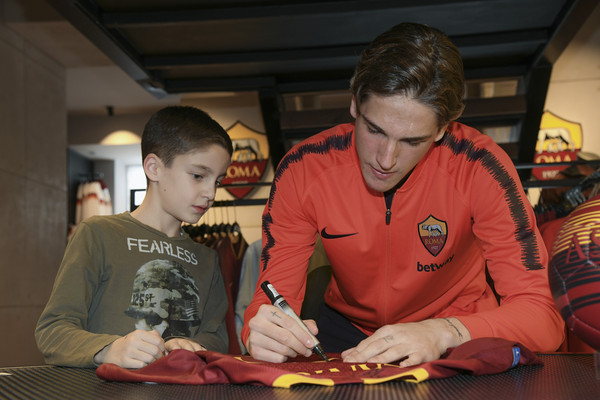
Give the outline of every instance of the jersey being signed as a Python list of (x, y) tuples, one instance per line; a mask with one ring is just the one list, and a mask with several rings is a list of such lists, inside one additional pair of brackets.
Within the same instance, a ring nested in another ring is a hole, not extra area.
[(329, 363), (315, 356), (309, 358), (299, 357), (284, 363), (273, 363), (258, 361), (249, 356), (234, 356), (208, 351), (192, 352), (184, 350), (176, 350), (146, 367), (136, 370), (129, 370), (113, 364), (103, 364), (96, 371), (98, 377), (105, 380), (135, 382), (149, 382), (179, 384), (217, 384), (221, 383), (262, 385), (276, 387), (288, 388), (296, 384), (311, 384), (329, 386), (352, 383), (375, 384), (398, 379), (414, 382), (420, 382), (430, 379), (448, 377), (461, 373), (476, 375), (500, 373), (518, 365), (540, 364), (540, 360), (528, 349), (518, 343), (498, 338), (479, 338), (447, 351), (441, 359), (406, 368), (400, 367), (396, 364), (354, 363), (344, 363), (338, 354), (331, 354)]

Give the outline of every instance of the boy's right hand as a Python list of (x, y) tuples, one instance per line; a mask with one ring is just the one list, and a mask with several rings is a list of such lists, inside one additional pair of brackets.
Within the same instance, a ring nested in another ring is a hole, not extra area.
[(148, 331), (138, 329), (116, 340), (112, 343), (105, 347), (94, 356), (94, 362), (98, 364), (109, 363), (113, 363), (124, 368), (137, 369), (145, 366), (149, 364), (163, 356), (165, 351), (165, 344), (163, 339), (156, 330)]

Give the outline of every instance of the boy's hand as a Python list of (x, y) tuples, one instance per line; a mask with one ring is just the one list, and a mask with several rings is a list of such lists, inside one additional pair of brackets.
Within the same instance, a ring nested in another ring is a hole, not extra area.
[(165, 346), (167, 353), (177, 349), (183, 349), (188, 350), (194, 352), (207, 350), (203, 346), (193, 341), (183, 338), (174, 338), (165, 342)]
[(138, 329), (116, 340), (112, 343), (105, 347), (94, 356), (94, 361), (98, 364), (109, 363), (113, 363), (124, 368), (137, 369), (145, 366), (149, 364), (163, 356), (165, 351), (165, 342), (156, 330), (150, 331), (146, 331)]

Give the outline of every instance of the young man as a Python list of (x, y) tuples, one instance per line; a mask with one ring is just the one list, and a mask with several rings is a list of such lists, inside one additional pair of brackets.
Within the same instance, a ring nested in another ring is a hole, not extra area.
[[(321, 237), (333, 271), (318, 322), (306, 321), (327, 352), (341, 352), (345, 362), (400, 362), (403, 367), (437, 359), (448, 349), (474, 338), (492, 336), (515, 340), (536, 351), (554, 351), (564, 338), (563, 322), (553, 303), (546, 276), (547, 253), (536, 226), (534, 215), (510, 159), (489, 137), (454, 121), (462, 114), (464, 86), (462, 59), (456, 47), (438, 30), (419, 24), (403, 23), (378, 36), (363, 53), (351, 82), (352, 98), (350, 110), (356, 122), (335, 127), (310, 138), (294, 147), (279, 164), (263, 218), (263, 245), (260, 283), (267, 279), (298, 313), (304, 296), (307, 261), (318, 233)], [(279, 363), (297, 355), (310, 355), (314, 342), (293, 320), (270, 304), (266, 296), (258, 289), (246, 312), (242, 338), (252, 357)], [(492, 277), (500, 302), (486, 281), (486, 267)]]
[(48, 303), (39, 320), (35, 333), (36, 340), (48, 363), (67, 366), (92, 367), (104, 363), (113, 363), (126, 368), (141, 368), (175, 349), (227, 351), (227, 336), (224, 318), (227, 307), (227, 299), (215, 251), (193, 241), (181, 228), (182, 222), (196, 223), (213, 203), (216, 189), (224, 177), (232, 155), (232, 142), (223, 128), (204, 112), (193, 107), (175, 106), (162, 109), (152, 116), (145, 127), (142, 139), (143, 165), (148, 184), (146, 196), (141, 205), (134, 211), (111, 216), (92, 217), (82, 222), (69, 242)]

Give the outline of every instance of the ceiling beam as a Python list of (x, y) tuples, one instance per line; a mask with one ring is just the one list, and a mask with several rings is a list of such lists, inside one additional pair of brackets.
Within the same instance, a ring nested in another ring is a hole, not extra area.
[(284, 140), (282, 134), (280, 121), (281, 115), (281, 97), (275, 88), (264, 88), (259, 91), (259, 101), (264, 123), (265, 131), (268, 140), (270, 157), (274, 170), (275, 170), (286, 152)]
[(230, 64), (268, 62), (291, 62), (322, 59), (333, 59), (350, 58), (358, 60), (359, 56), (366, 45), (350, 45), (348, 46), (337, 46), (302, 49), (287, 49), (267, 51), (258, 51), (236, 52), (201, 54), (192, 54), (161, 56), (144, 55), (144, 64), (150, 69), (203, 66), (213, 64), (221, 65)]
[(66, 19), (76, 28), (82, 33), (133, 79), (158, 98), (164, 97), (167, 93), (163, 89), (155, 74), (149, 74), (145, 68), (141, 63), (137, 54), (132, 48), (128, 48), (122, 44), (122, 38), (117, 40), (104, 28), (95, 19), (94, 15), (89, 14), (89, 12), (81, 8), (77, 0), (62, 1), (60, 0), (48, 0), (49, 3)]
[(565, 6), (554, 25), (552, 31), (553, 33), (544, 47), (534, 61), (534, 65), (543, 61), (554, 64), (596, 7), (598, 7), (598, 0), (579, 0), (568, 2)]
[[(347, 58), (358, 59), (363, 49), (367, 47), (368, 43), (340, 46), (330, 46), (296, 49), (284, 49), (265, 51), (249, 51), (218, 53), (192, 54), (174, 54), (162, 56), (145, 55), (143, 60), (148, 69), (186, 67), (213, 64), (223, 65), (228, 64), (260, 62), (293, 62), (297, 60), (326, 59), (334, 59)], [(535, 46), (542, 45), (549, 37), (548, 31), (544, 29), (529, 30), (488, 34), (466, 35), (451, 38), (459, 49), (463, 58), (479, 57), (483, 54), (491, 54), (506, 53), (510, 51), (512, 47), (526, 45)]]
[(242, 20), (268, 18), (276, 18), (287, 15), (298, 16), (302, 15), (309, 16), (324, 14), (354, 13), (379, 10), (420, 8), (425, 6), (444, 5), (455, 3), (457, 7), (479, 1), (473, 0), (446, 1), (442, 0), (420, 0), (416, 7), (414, 1), (406, 0), (373, 0), (366, 2), (362, 0), (334, 0), (330, 1), (303, 1), (287, 2), (283, 4), (257, 4), (250, 7), (238, 6), (233, 3), (226, 3), (227, 7), (222, 8), (214, 7), (202, 7), (199, 2), (196, 7), (188, 9), (149, 11), (146, 5), (139, 9), (123, 12), (101, 12), (102, 23), (111, 28), (135, 27), (148, 25), (189, 23), (230, 20)]

